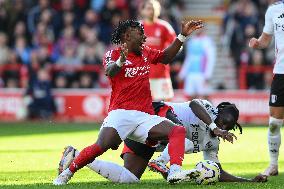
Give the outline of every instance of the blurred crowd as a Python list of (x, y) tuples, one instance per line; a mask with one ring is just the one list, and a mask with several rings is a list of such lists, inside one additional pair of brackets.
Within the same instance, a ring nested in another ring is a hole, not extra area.
[[(131, 18), (139, 19), (139, 6), (143, 0), (37, 0), (0, 0), (0, 87), (11, 88), (26, 88), (41, 79), (37, 75), (38, 70), (48, 73), (45, 80), (50, 82), (50, 88), (109, 88), (108, 81), (102, 70), (102, 58), (105, 52), (111, 47), (110, 40), (112, 31), (119, 21)], [(229, 47), (237, 70), (243, 65), (251, 65), (256, 67), (265, 65), (272, 66), (274, 59), (273, 46), (265, 50), (252, 50), (247, 47), (248, 38), (261, 35), (264, 22), (264, 16), (268, 5), (274, 2), (274, 0), (224, 0), (225, 14), (222, 29), (224, 38), (223, 43)], [(176, 1), (162, 0), (162, 11), (161, 18), (169, 22), (178, 34), (180, 20), (182, 16), (180, 11), (183, 7), (182, 0)], [(265, 89), (271, 73), (261, 72), (247, 73), (247, 80), (248, 88), (255, 89)], [(171, 66), (171, 75), (174, 88), (181, 88), (178, 74), (186, 54), (182, 52)], [(81, 68), (87, 65), (85, 69)]]
[[(119, 21), (131, 18), (137, 18), (139, 5), (144, 0), (55, 0), (51, 1), (47, 0), (0, 0), (0, 66), (6, 70), (0, 69), (0, 87), (13, 88), (21, 87), (25, 88), (40, 79), (36, 74), (38, 70), (47, 72), (49, 76), (44, 80), (49, 80), (52, 88), (105, 88), (109, 87), (108, 82), (102, 70), (102, 61), (104, 53), (111, 47), (110, 40), (112, 31)], [(161, 16), (172, 23), (175, 28), (176, 22), (166, 9), (164, 9), (166, 14)], [(170, 1), (164, 1), (163, 7), (171, 7)], [(87, 69), (81, 69), (84, 65), (88, 65)]]
[(263, 50), (253, 50), (248, 47), (248, 43), (249, 39), (253, 37), (257, 37), (261, 35), (263, 29), (265, 18), (265, 14), (268, 6), (276, 1), (274, 0), (232, 0), (226, 2), (227, 7), (225, 16), (224, 18), (222, 30), (225, 37), (224, 40), (226, 46), (229, 46), (231, 55), (234, 61), (236, 70), (239, 70), (241, 66), (252, 66), (255, 71), (247, 74), (247, 87), (250, 89), (265, 89), (269, 84), (272, 72), (268, 69), (263, 69), (257, 69), (264, 66), (269, 67), (273, 65), (274, 61), (274, 47), (272, 43), (270, 48)]

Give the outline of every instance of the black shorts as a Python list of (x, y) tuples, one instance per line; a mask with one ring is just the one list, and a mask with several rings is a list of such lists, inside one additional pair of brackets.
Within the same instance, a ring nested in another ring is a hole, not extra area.
[(273, 80), (271, 86), (270, 95), (269, 106), (276, 107), (284, 107), (284, 74), (275, 74), (273, 78)]
[(148, 145), (137, 142), (127, 138), (124, 142), (124, 147), (121, 154), (121, 158), (123, 159), (124, 154), (129, 153), (137, 155), (141, 157), (147, 161), (149, 161), (153, 155), (156, 150), (156, 148)]

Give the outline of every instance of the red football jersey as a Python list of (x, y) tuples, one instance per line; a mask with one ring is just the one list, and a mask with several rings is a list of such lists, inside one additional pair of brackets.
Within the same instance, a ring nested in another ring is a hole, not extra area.
[[(147, 36), (146, 43), (146, 45), (153, 49), (162, 50), (163, 50), (170, 44), (175, 40), (176, 36), (175, 32), (169, 23), (160, 19), (157, 20), (157, 21), (152, 24), (146, 24), (145, 22), (141, 22), (144, 26), (145, 35)], [(170, 76), (170, 69), (169, 65), (158, 64), (156, 65), (151, 65), (150, 72), (150, 78), (169, 78)]]
[[(157, 50), (144, 46), (142, 51), (142, 55), (136, 55), (133, 53), (128, 54), (126, 62), (119, 73), (113, 77), (109, 77), (112, 89), (112, 90), (109, 108), (109, 112), (113, 110), (118, 109), (136, 110), (144, 112), (151, 114), (155, 114), (152, 105), (152, 98), (151, 96), (149, 80), (150, 64), (156, 64), (161, 61), (164, 54), (162, 51)], [(120, 57), (119, 49), (107, 51), (103, 61), (103, 64), (106, 70), (108, 65), (114, 63)]]

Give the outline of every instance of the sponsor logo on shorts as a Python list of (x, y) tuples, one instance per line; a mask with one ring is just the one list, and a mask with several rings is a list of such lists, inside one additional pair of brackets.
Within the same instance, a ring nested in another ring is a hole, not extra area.
[(277, 95), (271, 95), (271, 101), (272, 103), (276, 103), (277, 99)]

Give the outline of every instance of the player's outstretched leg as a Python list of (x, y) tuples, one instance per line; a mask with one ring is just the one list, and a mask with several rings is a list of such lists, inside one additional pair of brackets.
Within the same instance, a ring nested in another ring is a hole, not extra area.
[[(95, 159), (94, 161), (87, 165), (87, 167), (109, 180), (116, 183), (135, 183), (139, 182), (139, 179), (133, 174), (128, 170), (126, 168), (114, 163), (106, 161)], [(71, 146), (67, 146), (64, 150), (63, 155), (59, 163), (59, 174), (70, 166), (71, 162), (78, 156), (80, 152), (78, 150)]]
[(163, 140), (163, 136), (167, 136), (169, 141), (168, 147), (168, 151), (170, 159), (170, 168), (168, 174), (167, 181), (170, 183), (177, 183), (183, 181), (191, 180), (197, 178), (200, 174), (200, 172), (196, 170), (187, 170), (185, 171), (181, 170), (182, 162), (184, 157), (185, 147), (185, 137), (186, 131), (184, 127), (180, 126), (175, 126), (172, 122), (166, 121), (164, 121), (159, 124), (155, 126), (151, 129), (149, 133), (149, 137), (150, 139), (154, 139)]
[(270, 176), (274, 176), (278, 175), (278, 164), (279, 150), (281, 142), (281, 136), (280, 129), (283, 123), (283, 120), (281, 119), (277, 119), (273, 117), (270, 117), (269, 120), (268, 139), (268, 143), (270, 158), (270, 164), (268, 168), (263, 172), (263, 175)]
[[(69, 168), (65, 169), (53, 182), (54, 185), (65, 185), (71, 179), (75, 172), (95, 160), (95, 158), (99, 156), (109, 149), (111, 148), (114, 149), (118, 147), (121, 142), (121, 140), (117, 132), (114, 128), (108, 127), (103, 127), (100, 132), (98, 139), (96, 143), (83, 149), (79, 154), (72, 162), (69, 167)], [(109, 140), (110, 137), (113, 140)]]
[[(157, 158), (150, 161), (149, 160), (148, 167), (151, 171), (159, 173), (166, 179), (168, 174), (169, 168), (168, 169), (167, 164), (170, 160), (170, 157), (168, 151), (168, 144), (166, 147)], [(185, 138), (185, 153), (189, 153), (191, 151), (189, 150), (193, 148), (193, 143), (189, 139)]]

